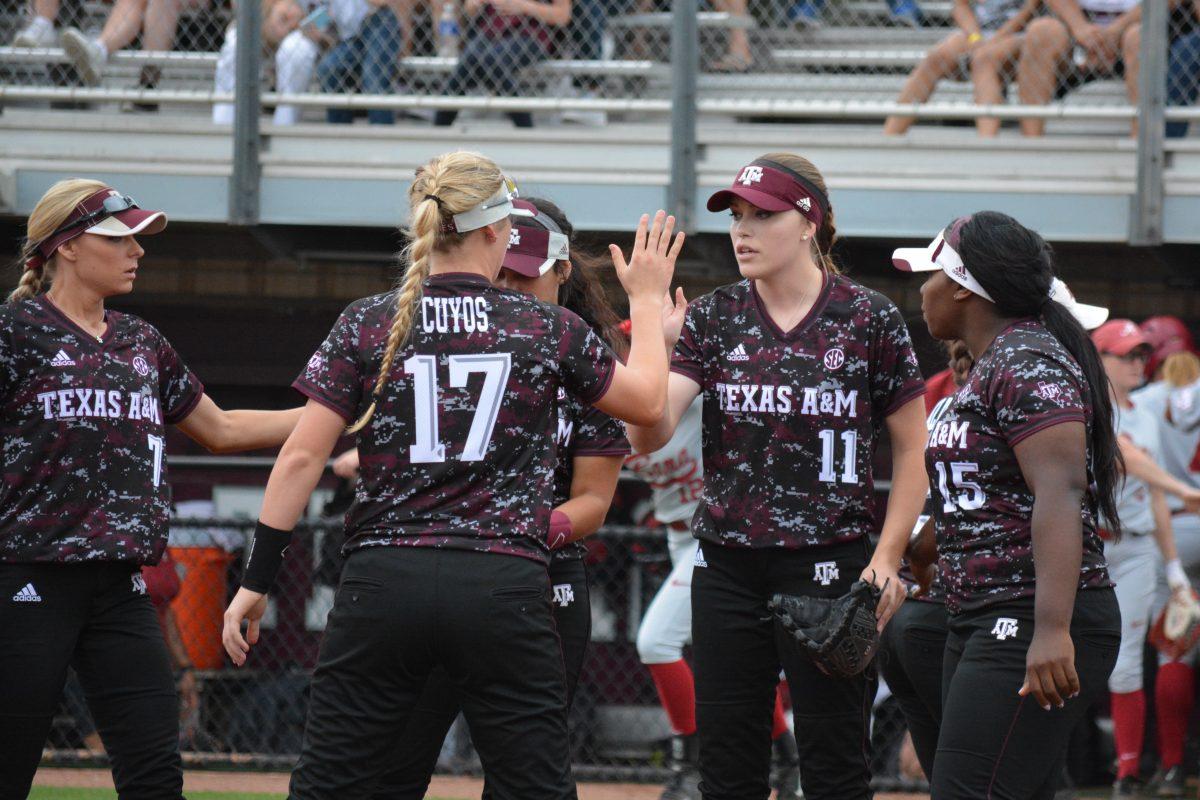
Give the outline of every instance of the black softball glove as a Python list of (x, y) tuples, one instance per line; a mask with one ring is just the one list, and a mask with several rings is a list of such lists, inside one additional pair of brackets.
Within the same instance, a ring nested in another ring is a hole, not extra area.
[(865, 670), (877, 650), (879, 642), (875, 613), (881, 590), (870, 583), (859, 579), (842, 597), (829, 599), (775, 593), (768, 606), (799, 652), (813, 661), (824, 673), (832, 675), (853, 676)]

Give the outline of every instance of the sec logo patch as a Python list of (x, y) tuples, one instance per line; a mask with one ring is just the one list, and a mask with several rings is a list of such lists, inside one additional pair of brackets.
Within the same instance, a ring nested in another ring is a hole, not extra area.
[(823, 361), (826, 368), (832, 370), (840, 369), (844, 365), (845, 361), (844, 351), (840, 348), (832, 348), (825, 353)]
[(134, 357), (132, 362), (132, 366), (138, 374), (144, 377), (149, 373), (150, 369), (149, 365), (145, 358), (141, 355)]

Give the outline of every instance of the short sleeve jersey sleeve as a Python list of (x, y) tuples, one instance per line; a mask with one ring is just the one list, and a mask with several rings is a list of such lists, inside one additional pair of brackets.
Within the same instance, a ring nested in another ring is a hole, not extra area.
[(671, 371), (685, 376), (701, 384), (703, 383), (703, 360), (704, 335), (707, 325), (707, 317), (711, 304), (711, 294), (691, 303), (685, 313), (685, 321), (672, 356)]
[(871, 359), (872, 369), (870, 382), (873, 408), (880, 409), (881, 416), (886, 417), (913, 399), (922, 395), (925, 388), (908, 330), (898, 309), (888, 300), (875, 312), (874, 319), (876, 323), (872, 345), (873, 351)]
[(1043, 429), (1066, 422), (1086, 422), (1081, 387), (1076, 376), (1071, 370), (1048, 354), (1027, 350), (1013, 350), (1007, 359), (1006, 368), (995, 375), (990, 392), (996, 423), (1011, 447)]
[(359, 350), (360, 333), (366, 310), (361, 300), (344, 310), (321, 345), (308, 361), (304, 370), (294, 383), (294, 387), (307, 397), (331, 409), (349, 422), (357, 419), (364, 391)]
[(160, 401), (165, 422), (169, 424), (178, 424), (190, 414), (203, 397), (204, 388), (197, 376), (187, 368), (179, 354), (165, 337), (158, 333), (159, 342), (157, 349)]
[(615, 356), (599, 336), (579, 316), (564, 308), (558, 308), (559, 345), (558, 360), (561, 381), (566, 390), (581, 401), (590, 405), (604, 396), (610, 386), (615, 370)]

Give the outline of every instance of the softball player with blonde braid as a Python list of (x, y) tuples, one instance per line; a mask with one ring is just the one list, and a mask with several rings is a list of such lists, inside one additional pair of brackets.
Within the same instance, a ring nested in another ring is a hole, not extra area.
[[(699, 541), (692, 584), (693, 635), (702, 796), (707, 800), (762, 800), (769, 795), (771, 708), (780, 665), (787, 676), (792, 699), (803, 792), (810, 800), (863, 800), (870, 797), (869, 722), (875, 681), (865, 671), (851, 677), (829, 676), (788, 644), (767, 607), (775, 592), (819, 598), (841, 597), (861, 578), (883, 590), (876, 614), (881, 629), (905, 597), (896, 571), (925, 496), (923, 385), (904, 321), (890, 300), (841, 276), (828, 255), (836, 236), (831, 205), (819, 170), (799, 156), (779, 152), (759, 158), (738, 171), (730, 187), (710, 197), (709, 211), (731, 210), (730, 240), (744, 280), (691, 302), (673, 360), (667, 418), (660, 425), (628, 428), (636, 452), (651, 452), (667, 442), (692, 401), (703, 391), (704, 494), (692, 524)], [(893, 486), (879, 545), (872, 554), (869, 537), (875, 528), (872, 455), (885, 425), (892, 440)]]
[[(487, 157), (457, 151), (436, 158), (419, 168), (409, 189), (411, 244), (398, 290), (358, 301), (346, 309), (295, 385), (310, 401), (272, 471), (243, 584), (226, 613), (223, 643), (235, 664), (243, 665), (258, 635), (270, 588), (295, 525), (346, 423), (353, 423), (361, 470), (354, 503), (347, 514), (347, 558), (314, 671), (305, 734), (290, 791), (295, 800), (328, 800), (370, 796), (430, 674), (441, 668), (453, 682), (496, 800), (565, 800), (574, 796), (568, 748), (565, 673), (552, 612), (547, 563), (555, 538), (551, 517), (558, 388), (617, 418), (654, 425), (665, 405), (667, 361), (664, 343), (664, 300), (682, 241), (664, 213), (640, 221), (630, 262), (610, 246), (618, 277), (629, 295), (633, 333), (627, 364), (622, 364), (578, 315), (494, 285), (513, 227), (515, 187)], [(683, 303), (666, 315), (668, 325), (679, 325)]]

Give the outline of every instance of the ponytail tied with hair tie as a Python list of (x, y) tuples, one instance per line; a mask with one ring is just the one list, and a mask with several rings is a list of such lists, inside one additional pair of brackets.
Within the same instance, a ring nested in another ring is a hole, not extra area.
[(443, 202), (441, 198), (434, 194), (425, 194), (424, 197), (425, 200), (433, 200), (438, 205), (439, 209), (444, 208)]

